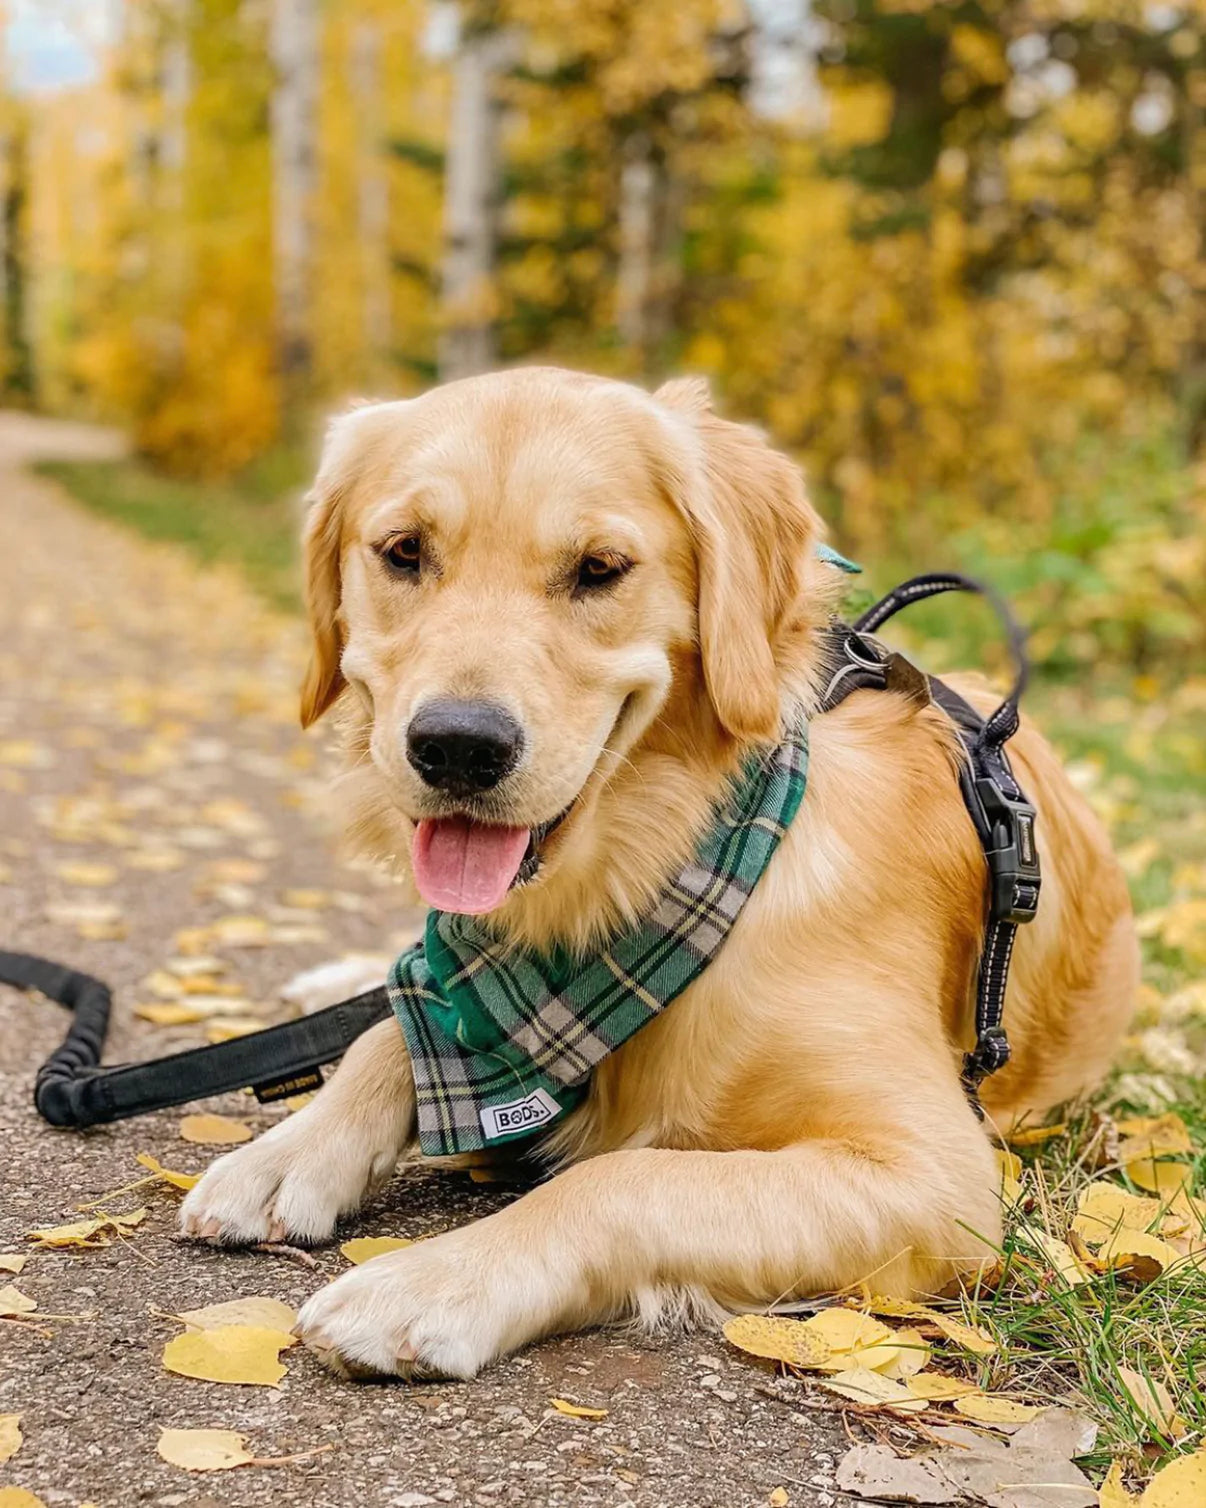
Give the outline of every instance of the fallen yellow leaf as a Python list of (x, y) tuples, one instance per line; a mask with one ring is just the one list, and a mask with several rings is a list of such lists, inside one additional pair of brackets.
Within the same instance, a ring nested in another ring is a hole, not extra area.
[(578, 1405), (558, 1397), (550, 1398), (550, 1406), (559, 1413), (570, 1417), (591, 1420), (599, 1420), (608, 1416), (609, 1410)]
[(826, 1363), (832, 1354), (820, 1335), (809, 1331), (801, 1321), (779, 1316), (743, 1315), (729, 1320), (723, 1327), (724, 1336), (732, 1345), (752, 1355), (783, 1362), (792, 1366), (810, 1368)]
[(883, 1349), (894, 1349), (897, 1354), (875, 1368), (884, 1375), (899, 1381), (907, 1381), (926, 1367), (932, 1350), (918, 1329), (911, 1327), (903, 1327), (893, 1333), (893, 1347)]
[(1185, 1421), (1177, 1414), (1173, 1400), (1166, 1386), (1161, 1382), (1125, 1365), (1119, 1365), (1117, 1371), (1126, 1392), (1141, 1415), (1159, 1432), (1173, 1438), (1180, 1438), (1186, 1431)]
[(1006, 1149), (995, 1149), (1000, 1175), (1000, 1186), (999, 1191), (1002, 1202), (1007, 1208), (1013, 1208), (1022, 1196), (1022, 1164), (1020, 1158), (1014, 1153)]
[(171, 1464), (190, 1471), (201, 1472), (226, 1470), (251, 1463), (255, 1458), (245, 1449), (246, 1437), (239, 1432), (208, 1429), (162, 1429), (156, 1448), (161, 1458)]
[(34, 1312), (37, 1308), (37, 1301), (23, 1294), (12, 1284), (0, 1288), (0, 1317), (13, 1317)]
[(62, 1248), (75, 1247), (90, 1249), (109, 1246), (114, 1236), (125, 1237), (146, 1218), (147, 1210), (142, 1208), (125, 1214), (111, 1216), (105, 1215), (53, 1227), (36, 1229), (26, 1232), (26, 1237), (44, 1248)]
[(290, 1335), (297, 1322), (297, 1315), (290, 1306), (275, 1298), (256, 1296), (223, 1302), (179, 1313), (175, 1317), (195, 1330), (210, 1330), (230, 1326), (246, 1326), (274, 1330)]
[(1192, 1454), (1175, 1459), (1162, 1469), (1147, 1486), (1140, 1499), (1140, 1508), (1201, 1508), (1206, 1501), (1206, 1450), (1200, 1449)]
[(372, 1259), (404, 1248), (414, 1244), (412, 1239), (385, 1236), (355, 1238), (341, 1245), (340, 1252), (350, 1262), (359, 1265)]
[(880, 1296), (871, 1296), (858, 1306), (865, 1311), (878, 1316), (897, 1318), (925, 1316), (931, 1313), (928, 1306), (914, 1301)]
[(1175, 1247), (1157, 1237), (1142, 1232), (1122, 1229), (1114, 1232), (1099, 1249), (1098, 1258), (1112, 1269), (1120, 1271), (1142, 1283), (1153, 1281), (1169, 1268), (1184, 1260)]
[(13, 1458), (21, 1447), (23, 1438), (20, 1428), (21, 1415), (17, 1414), (0, 1415), (0, 1465)]
[(977, 1422), (987, 1424), (1023, 1424), (1035, 1418), (1041, 1412), (1040, 1408), (997, 1395), (975, 1393), (962, 1396), (953, 1400), (953, 1408), (961, 1414)]
[(247, 1036), (264, 1029), (264, 1023), (256, 1018), (232, 1017), (216, 1020), (206, 1030), (206, 1040), (213, 1045)]
[[(1125, 1140), (1120, 1148), (1119, 1160), (1125, 1162), (1140, 1156), (1159, 1156), (1193, 1151), (1193, 1144), (1189, 1131), (1182, 1118), (1175, 1112), (1167, 1112), (1159, 1116), (1126, 1118), (1116, 1122), (1116, 1129)], [(1128, 1157), (1125, 1150), (1133, 1142), (1135, 1148)]]
[(46, 1508), (43, 1500), (25, 1489), (17, 1487), (2, 1487), (0, 1491), (0, 1508)]
[(906, 1387), (918, 1397), (932, 1401), (948, 1401), (981, 1391), (975, 1384), (939, 1373), (924, 1371), (906, 1379)]
[(929, 1321), (938, 1327), (949, 1340), (975, 1355), (985, 1356), (995, 1354), (997, 1347), (995, 1342), (989, 1333), (980, 1327), (974, 1327), (952, 1317), (937, 1311), (929, 1311), (926, 1317)]
[(1099, 1508), (1135, 1508), (1140, 1500), (1126, 1488), (1123, 1482), (1122, 1467), (1120, 1461), (1114, 1461), (1099, 1490)]
[(1142, 1157), (1125, 1164), (1125, 1173), (1137, 1186), (1157, 1196), (1162, 1200), (1166, 1199), (1188, 1189), (1193, 1171), (1186, 1163)]
[(250, 1141), (254, 1134), (246, 1124), (224, 1116), (211, 1114), (193, 1114), (183, 1118), (180, 1123), (179, 1134), (187, 1142), (204, 1145), (234, 1145)]
[(56, 867), (56, 873), (64, 882), (75, 885), (90, 887), (103, 887), (111, 885), (117, 880), (119, 872), (115, 865), (104, 863), (79, 860), (64, 862)]
[(1089, 1243), (1096, 1244), (1105, 1240), (1115, 1231), (1122, 1228), (1145, 1231), (1159, 1215), (1161, 1207), (1158, 1200), (1137, 1196), (1109, 1182), (1097, 1181), (1087, 1186), (1078, 1198), (1078, 1213), (1072, 1223), (1072, 1230)]
[(767, 1501), (770, 1508), (786, 1508), (790, 1501), (788, 1493), (784, 1487), (778, 1486), (772, 1490), (768, 1497)]
[(136, 1161), (163, 1181), (180, 1190), (185, 1191), (191, 1190), (200, 1180), (201, 1174), (189, 1174), (166, 1169), (151, 1153), (136, 1153)]
[(21, 1273), (28, 1259), (25, 1255), (6, 1253), (0, 1255), (0, 1271), (16, 1275)]
[(816, 1379), (819, 1385), (856, 1403), (879, 1408), (885, 1408), (892, 1412), (905, 1414), (925, 1411), (926, 1401), (918, 1397), (902, 1384), (866, 1368), (857, 1367), (846, 1371)]
[(871, 1370), (892, 1363), (898, 1356), (891, 1329), (879, 1320), (859, 1311), (835, 1307), (823, 1310), (800, 1323), (807, 1332), (820, 1340), (829, 1354), (825, 1361), (815, 1363), (841, 1373), (859, 1365)]
[(1093, 1273), (1068, 1244), (1039, 1228), (1027, 1227), (1025, 1233), (1027, 1238), (1037, 1249), (1054, 1272), (1069, 1286), (1079, 1286), (1092, 1278)]
[(133, 1005), (133, 1013), (136, 1017), (161, 1026), (172, 1026), (193, 1024), (207, 1018), (208, 1013), (184, 1002), (150, 1002)]
[(277, 1329), (236, 1325), (207, 1330), (189, 1331), (170, 1340), (165, 1346), (162, 1359), (165, 1369), (176, 1374), (220, 1383), (276, 1386), (286, 1374), (286, 1369), (279, 1359), (279, 1351), (295, 1343), (294, 1338)]

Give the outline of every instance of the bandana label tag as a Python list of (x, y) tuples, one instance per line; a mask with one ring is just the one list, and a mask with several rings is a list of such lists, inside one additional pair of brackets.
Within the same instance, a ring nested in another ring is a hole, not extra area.
[(485, 1138), (493, 1140), (535, 1130), (560, 1114), (562, 1108), (544, 1088), (537, 1088), (526, 1096), (506, 1103), (483, 1107), (479, 1113)]

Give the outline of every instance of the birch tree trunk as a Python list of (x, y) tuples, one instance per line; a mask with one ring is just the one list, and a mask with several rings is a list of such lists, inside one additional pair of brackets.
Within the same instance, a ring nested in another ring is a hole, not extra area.
[(353, 33), (350, 63), (356, 115), (357, 220), (361, 269), (361, 311), (363, 348), (369, 377), (375, 381), (383, 372), (391, 343), (389, 215), (389, 184), (384, 153), (385, 122), (381, 28), (377, 22), (364, 20)]
[(497, 30), (463, 31), (454, 64), (453, 97), (445, 180), (442, 281), (442, 332), (439, 344), (439, 375), (443, 381), (488, 370), (497, 361), (495, 273), (501, 198), (499, 136), (501, 114), (496, 80), (509, 61), (513, 44), (509, 34)]
[(278, 364), (287, 389), (299, 396), (306, 387), (311, 370), (312, 344), (309, 318), (314, 240), (312, 217), (316, 170), (317, 101), (319, 72), (319, 0), (272, 0), (270, 53), (276, 74), (271, 104), (273, 244)]

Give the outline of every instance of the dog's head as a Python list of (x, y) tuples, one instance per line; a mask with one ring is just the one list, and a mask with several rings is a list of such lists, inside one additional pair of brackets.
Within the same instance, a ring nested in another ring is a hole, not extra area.
[(683, 380), (650, 395), (621, 383), (548, 369), (528, 369), (449, 384), (418, 399), (361, 407), (335, 421), (328, 435), (306, 530), (307, 595), (314, 651), (301, 698), (306, 726), (342, 697), (350, 704), (354, 747), (386, 803), (409, 823), (415, 881), (426, 901), (445, 910), (490, 912), (557, 847), (607, 783), (632, 763), (660, 720), (690, 711), (691, 737), (737, 749), (775, 740), (804, 639), (817, 616), (805, 608), (817, 523), (795, 468), (756, 433), (713, 416), (703, 384)]

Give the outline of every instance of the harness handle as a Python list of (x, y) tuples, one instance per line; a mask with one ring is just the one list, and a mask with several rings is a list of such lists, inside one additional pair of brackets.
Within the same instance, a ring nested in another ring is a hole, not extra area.
[(980, 737), (985, 746), (999, 748), (1017, 731), (1020, 722), (1019, 701), (1029, 682), (1031, 668), (1026, 646), (1026, 634), (1006, 602), (991, 585), (956, 572), (936, 572), (918, 576), (900, 584), (862, 614), (853, 625), (857, 632), (872, 634), (903, 609), (917, 602), (952, 591), (968, 592), (983, 597), (993, 609), (1004, 629), (1016, 668), (1013, 684), (999, 707), (986, 719)]

